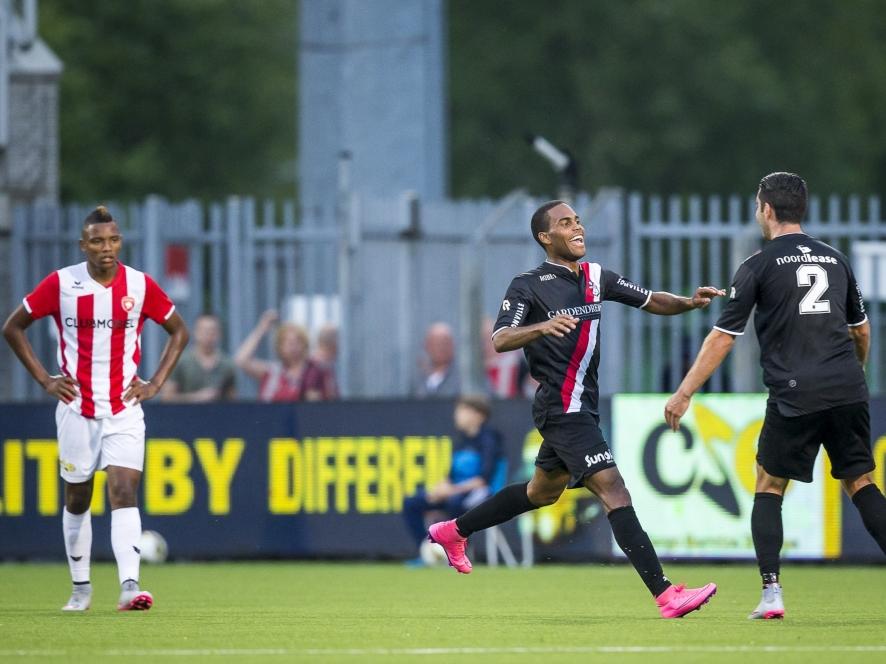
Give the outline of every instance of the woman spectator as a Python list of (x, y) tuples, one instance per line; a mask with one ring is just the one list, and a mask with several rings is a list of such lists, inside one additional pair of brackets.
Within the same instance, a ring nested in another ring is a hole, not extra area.
[(331, 399), (336, 396), (334, 377), (329, 369), (321, 366), (309, 357), (309, 340), (306, 330), (301, 326), (291, 323), (282, 323), (277, 326), (274, 338), (274, 347), (278, 359), (274, 362), (254, 358), (259, 344), (264, 337), (278, 322), (278, 313), (269, 309), (260, 318), (257, 325), (243, 341), (235, 356), (235, 364), (250, 376), (259, 381), (259, 400), (269, 402), (308, 401)]

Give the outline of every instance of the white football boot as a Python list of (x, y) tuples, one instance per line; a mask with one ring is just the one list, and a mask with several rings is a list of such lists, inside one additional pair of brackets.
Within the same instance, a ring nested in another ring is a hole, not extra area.
[(121, 583), (121, 594), (118, 603), (118, 610), (122, 611), (137, 610), (149, 610), (153, 604), (153, 597), (151, 593), (147, 591), (140, 590), (137, 582), (131, 579)]
[(783, 619), (785, 612), (781, 586), (777, 583), (772, 583), (764, 586), (762, 592), (762, 597), (760, 603), (748, 617), (750, 619)]
[(90, 583), (73, 586), (72, 594), (66, 605), (62, 607), (61, 611), (72, 612), (87, 611), (91, 605), (92, 587)]

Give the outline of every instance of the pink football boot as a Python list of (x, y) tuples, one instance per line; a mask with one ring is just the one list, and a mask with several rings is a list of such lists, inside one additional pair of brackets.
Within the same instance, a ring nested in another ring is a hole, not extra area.
[(692, 588), (688, 589), (683, 585), (672, 585), (655, 599), (661, 613), (662, 618), (678, 618), (698, 609), (710, 600), (717, 590), (716, 584), (709, 583), (701, 588)]
[(442, 546), (447, 556), (449, 565), (462, 574), (469, 574), (472, 570), (472, 565), (466, 555), (465, 549), (467, 538), (460, 535), (457, 530), (455, 520), (450, 520), (432, 524), (428, 531), (428, 539)]

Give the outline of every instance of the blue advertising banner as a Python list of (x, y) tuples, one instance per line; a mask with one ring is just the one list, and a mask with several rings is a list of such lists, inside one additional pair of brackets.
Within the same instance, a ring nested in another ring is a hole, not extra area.
[[(454, 436), (452, 400), (404, 400), (287, 404), (145, 405), (148, 438), (140, 503), (144, 528), (158, 531), (167, 539), (173, 559), (329, 558), (392, 559), (416, 555), (402, 520), (402, 502), (419, 488), (432, 486), (448, 473)], [(59, 478), (54, 405), (42, 404), (0, 404), (0, 559), (64, 559), (61, 531), (62, 483)], [(574, 561), (607, 560), (617, 557), (608, 523), (598, 501), (583, 489), (566, 492), (555, 505), (531, 512), (502, 529), (519, 558), (520, 528), (531, 533), (536, 560)], [(650, 441), (631, 427), (647, 420), (654, 430), (648, 405), (637, 404), (642, 412), (618, 411), (612, 424), (614, 454), (635, 497), (661, 483), (678, 486), (690, 477), (666, 463), (667, 444), (658, 446), (659, 478), (647, 483), (642, 457), (635, 468), (628, 458)], [(531, 421), (529, 403), (517, 400), (494, 403), (492, 424), (502, 432), (508, 461), (508, 482), (528, 480), (540, 439)], [(884, 559), (848, 498), (834, 495), (820, 504), (829, 506), (828, 540), (822, 539), (822, 556), (853, 561)], [(97, 474), (93, 503), (94, 554), (97, 559), (111, 559), (110, 522), (102, 472)], [(692, 475), (711, 484), (710, 491), (699, 489), (700, 510), (676, 515), (689, 539), (697, 532), (701, 510), (724, 510), (724, 490), (716, 491), (713, 468)], [(877, 484), (886, 485), (886, 399), (874, 399), (871, 408)], [(739, 499), (735, 533), (747, 539), (750, 529)], [(729, 479), (736, 495), (743, 496), (746, 473)], [(602, 422), (608, 437), (610, 404), (604, 403)], [(472, 539), (482, 559), (484, 537)], [(660, 514), (658, 503), (644, 522)], [(709, 452), (702, 440), (697, 454)]]
[[(404, 558), (416, 556), (401, 517), (402, 501), (421, 487), (431, 487), (448, 474), (454, 434), (452, 400), (403, 401), (284, 404), (145, 405), (147, 438), (141, 500), (143, 528), (159, 531), (168, 541), (172, 558)], [(0, 559), (59, 559), (64, 555), (60, 529), (63, 485), (59, 478), (54, 409), (52, 404), (9, 404), (0, 406)], [(537, 533), (536, 556), (579, 559), (609, 555), (609, 529), (596, 501), (584, 490), (568, 492), (560, 504), (535, 512), (520, 525)], [(528, 479), (540, 439), (531, 422), (529, 402), (496, 402), (491, 423), (503, 433), (511, 481)], [(93, 500), (94, 556), (110, 559), (109, 520), (102, 473), (97, 474)], [(515, 523), (505, 529), (513, 549), (520, 549)]]

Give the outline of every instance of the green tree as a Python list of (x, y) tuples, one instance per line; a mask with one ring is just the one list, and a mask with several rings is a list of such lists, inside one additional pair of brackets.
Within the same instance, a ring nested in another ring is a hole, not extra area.
[(592, 190), (604, 184), (660, 193), (723, 193), (753, 190), (760, 176), (774, 170), (794, 170), (804, 175), (816, 192), (876, 192), (886, 180), (886, 52), (886, 14), (877, 0), (808, 0), (792, 2), (681, 0), (572, 1), (524, 2), (517, 0), (449, 0), (453, 191), (456, 196), (499, 194), (515, 186), (528, 186), (538, 193), (554, 191), (556, 180), (547, 165), (529, 150), (522, 136), (527, 132), (539, 133), (576, 154), (581, 168), (581, 188)]
[(296, 3), (292, 0), (263, 0), (259, 2), (234, 2), (223, 0), (128, 0), (124, 2), (44, 0), (39, 4), (41, 36), (64, 62), (65, 69), (61, 82), (61, 129), (62, 197), (69, 200), (128, 199), (156, 192), (174, 199), (192, 196), (218, 197), (233, 193), (265, 195), (294, 193), (296, 56)]

